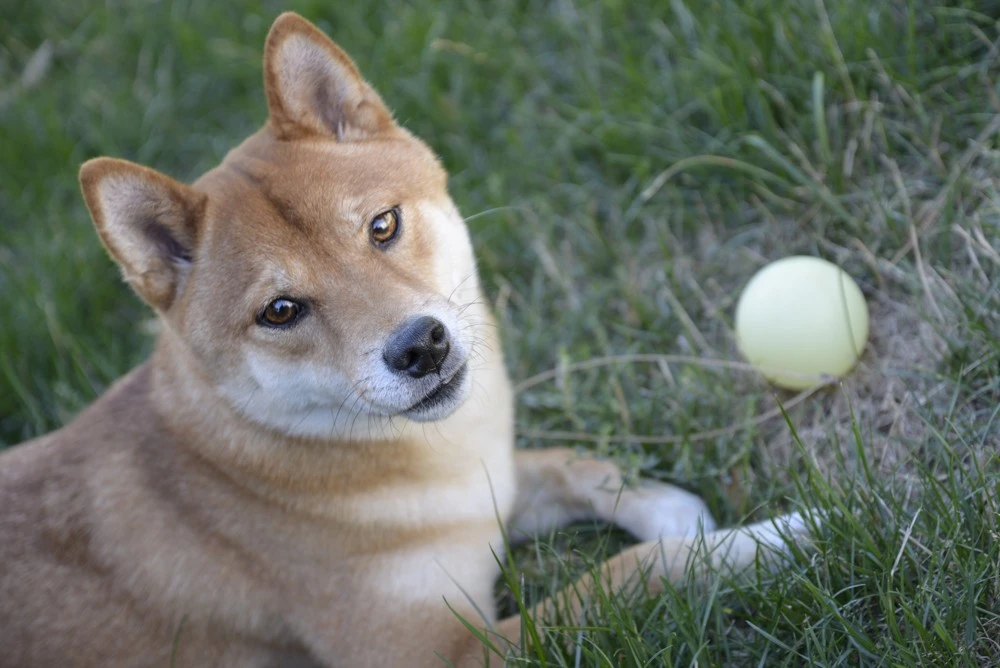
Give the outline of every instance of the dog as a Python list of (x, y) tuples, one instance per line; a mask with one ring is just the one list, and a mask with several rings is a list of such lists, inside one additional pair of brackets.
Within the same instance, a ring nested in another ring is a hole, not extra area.
[[(531, 612), (541, 626), (555, 615), (578, 621), (593, 587), (655, 594), (690, 569), (741, 568), (809, 533), (802, 515), (720, 532), (700, 497), (661, 482), (626, 485), (618, 466), (565, 449), (514, 451), (513, 398), (492, 315), (484, 304), (467, 227), (447, 192), (447, 176), (434, 152), (400, 125), (346, 54), (309, 21), (289, 12), (277, 18), (266, 39), (263, 70), (269, 118), (265, 125), (190, 186), (123, 159), (97, 158), (80, 167), (81, 189), (100, 238), (135, 292), (157, 312), (160, 325), (154, 353), (66, 426), (0, 455), (0, 664), (7, 666), (364, 666), (503, 665), (505, 653), (523, 646), (520, 616), (497, 620), (492, 597), (505, 542), (586, 520), (615, 523), (640, 541)], [(491, 652), (470, 628), (490, 638)]]

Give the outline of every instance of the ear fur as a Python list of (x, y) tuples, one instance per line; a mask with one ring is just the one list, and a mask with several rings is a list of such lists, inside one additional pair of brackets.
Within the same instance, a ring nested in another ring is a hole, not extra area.
[(97, 158), (82, 164), (79, 177), (84, 197), (102, 242), (122, 269), (125, 278), (145, 301), (158, 310), (166, 311), (179, 294), (191, 263), (207, 200), (205, 195), (154, 170), (123, 160), (108, 158)]
[(364, 80), (348, 55), (315, 26), (297, 14), (287, 11), (276, 19), (266, 39), (264, 58), (264, 80), (271, 125), (277, 136), (282, 139), (292, 139), (309, 135), (333, 136), (342, 141), (368, 138), (394, 127), (391, 113), (371, 86)]

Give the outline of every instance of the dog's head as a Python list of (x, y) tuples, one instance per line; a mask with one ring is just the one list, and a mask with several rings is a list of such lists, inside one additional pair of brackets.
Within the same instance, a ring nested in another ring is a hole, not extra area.
[(359, 436), (372, 428), (372, 420), (398, 416), (415, 421), (439, 420), (451, 414), (466, 399), (472, 382), (470, 361), (482, 316), (475, 265), (466, 227), (447, 193), (445, 172), (432, 151), (395, 123), (379, 96), (362, 78), (350, 58), (313, 25), (293, 13), (278, 17), (266, 41), (264, 67), (269, 116), (266, 126), (229, 154), (222, 164), (188, 187), (148, 168), (104, 157), (87, 162), (81, 169), (82, 189), (100, 236), (137, 293), (160, 313), (166, 333), (181, 342), (205, 379), (236, 410), (258, 423), (287, 433), (332, 438)]

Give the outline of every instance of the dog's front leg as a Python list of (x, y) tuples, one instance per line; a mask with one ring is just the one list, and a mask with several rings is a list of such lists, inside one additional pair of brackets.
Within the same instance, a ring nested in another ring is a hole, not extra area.
[[(714, 530), (715, 524), (701, 498), (674, 486), (645, 480), (634, 486), (625, 486), (620, 469), (612, 463), (582, 456), (569, 449), (546, 449), (516, 452), (517, 498), (507, 529), (512, 541), (587, 519), (615, 523), (644, 541), (619, 553), (554, 596), (535, 605), (530, 613), (544, 634), (545, 624), (559, 616), (565, 624), (581, 624), (596, 588), (612, 593), (639, 593), (652, 596), (663, 591), (665, 582), (678, 582), (690, 571), (696, 578), (718, 569), (739, 571), (753, 565), (761, 551), (772, 554), (786, 552), (786, 537), (797, 541), (807, 533), (807, 522), (797, 513), (735, 529)], [(521, 616), (513, 616), (495, 623), (490, 638), (502, 652), (523, 641)], [(482, 647), (474, 643), (459, 666), (483, 666)], [(493, 654), (486, 659), (490, 667), (504, 665), (503, 657)]]
[[(663, 591), (666, 583), (677, 583), (689, 575), (701, 580), (714, 571), (737, 573), (753, 566), (761, 557), (764, 565), (775, 566), (781, 563), (781, 555), (788, 555), (787, 541), (800, 542), (808, 538), (810, 520), (797, 513), (787, 515), (734, 529), (722, 529), (701, 535), (666, 538), (634, 545), (604, 562), (595, 572), (587, 573), (555, 595), (533, 606), (530, 613), (540, 632), (545, 633), (546, 624), (559, 618), (563, 624), (574, 625), (584, 624), (586, 609), (596, 603), (594, 593), (598, 587), (612, 594), (626, 593), (645, 595), (655, 595)], [(492, 630), (495, 644), (503, 651), (526, 640), (520, 637), (523, 624), (521, 616), (512, 616), (497, 622)], [(501, 666), (505, 661), (495, 654), (489, 657), (489, 666)], [(467, 665), (480, 665), (471, 654)], [(823, 519), (816, 515), (811, 522), (818, 523)]]
[(715, 524), (704, 502), (698, 496), (672, 485), (644, 480), (633, 486), (625, 486), (620, 469), (614, 463), (580, 455), (567, 447), (537, 450), (521, 450), (516, 452), (517, 496), (513, 514), (507, 530), (510, 539), (516, 541), (579, 521), (597, 520), (616, 524), (644, 542), (664, 537), (695, 535), (700, 525), (706, 533), (714, 529)]

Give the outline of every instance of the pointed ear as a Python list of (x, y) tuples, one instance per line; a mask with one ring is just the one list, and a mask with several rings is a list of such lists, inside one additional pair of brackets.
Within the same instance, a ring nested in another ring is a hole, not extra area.
[(161, 311), (167, 310), (180, 292), (191, 263), (207, 200), (203, 194), (151, 169), (127, 161), (108, 158), (97, 158), (84, 163), (80, 170), (80, 181), (84, 197), (101, 239), (112, 256), (121, 267), (126, 280), (147, 303)]
[(347, 54), (311, 23), (295, 13), (288, 12), (279, 16), (272, 26), (266, 40), (264, 59), (265, 86), (271, 124), (279, 138), (288, 139), (312, 135), (332, 136), (343, 141), (366, 138), (388, 130), (394, 126), (391, 113), (371, 86), (363, 80), (358, 70)]

